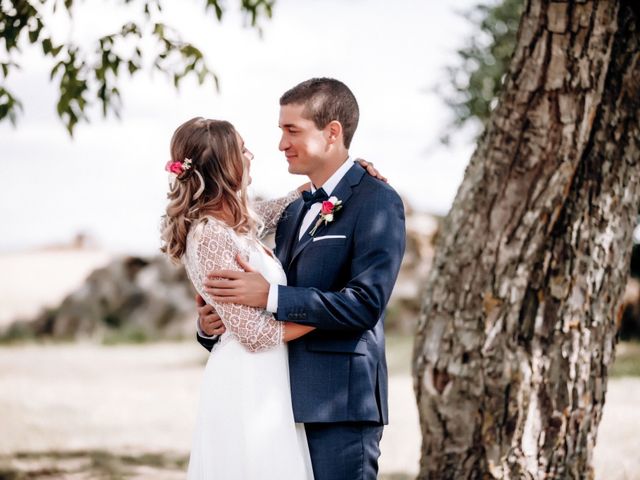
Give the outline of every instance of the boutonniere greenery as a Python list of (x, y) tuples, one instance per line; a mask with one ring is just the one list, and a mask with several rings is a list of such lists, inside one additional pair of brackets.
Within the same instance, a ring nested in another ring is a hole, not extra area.
[(328, 200), (322, 202), (322, 204), (319, 218), (313, 228), (309, 233), (309, 235), (313, 236), (318, 228), (323, 224), (327, 224), (333, 222), (335, 213), (342, 208), (342, 201), (338, 199), (334, 196), (330, 196)]

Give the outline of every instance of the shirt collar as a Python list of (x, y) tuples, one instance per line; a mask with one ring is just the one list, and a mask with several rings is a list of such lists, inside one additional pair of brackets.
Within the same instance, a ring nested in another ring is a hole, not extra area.
[[(327, 195), (330, 196), (335, 188), (342, 179), (353, 165), (355, 161), (349, 156), (346, 160), (334, 173), (322, 186)], [(316, 188), (312, 185), (311, 191), (315, 192)]]

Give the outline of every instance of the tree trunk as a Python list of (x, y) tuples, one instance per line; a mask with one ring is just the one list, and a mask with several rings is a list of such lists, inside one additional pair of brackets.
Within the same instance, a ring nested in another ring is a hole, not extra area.
[(473, 156), (442, 231), (426, 290), (414, 351), (414, 375), (423, 439), (420, 479), (536, 479), (593, 478), (591, 461), (605, 398), (608, 369), (613, 359), (620, 300), (628, 274), (633, 230), (640, 200), (640, 12), (632, 0), (568, 1), (529, 0), (526, 4), (518, 35), (518, 41), (501, 99)]

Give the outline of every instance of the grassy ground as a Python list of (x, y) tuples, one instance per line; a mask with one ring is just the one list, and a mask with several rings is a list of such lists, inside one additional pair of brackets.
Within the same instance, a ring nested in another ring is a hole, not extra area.
[(10, 457), (0, 457), (0, 480), (53, 479), (106, 479), (113, 480), (139, 478), (150, 478), (167, 480), (175, 478), (183, 478), (187, 467), (188, 457), (170, 452), (165, 453), (132, 455), (128, 454), (121, 454), (100, 450), (93, 450), (89, 451), (79, 450), (78, 451), (24, 452), (15, 454)]
[[(390, 374), (400, 374), (411, 373), (411, 367), (413, 343), (413, 337), (409, 336), (387, 335), (387, 358)], [(640, 341), (633, 341), (631, 342), (620, 342), (616, 348), (616, 357), (610, 372), (611, 377), (617, 378), (624, 377), (640, 377)]]
[[(0, 480), (24, 480), (36, 478), (51, 480), (64, 479), (77, 479), (126, 480), (136, 479), (173, 480), (184, 479), (188, 460), (187, 456), (177, 457), (172, 453), (161, 454), (129, 455), (118, 455), (111, 452), (95, 450), (91, 451), (63, 452), (54, 452), (19, 454), (10, 461), (0, 459)], [(414, 477), (405, 473), (392, 473), (378, 476), (379, 480), (408, 480)], [(16, 463), (16, 459), (19, 466), (10, 466)]]
[[(184, 478), (188, 463), (188, 456), (184, 455), (180, 456), (172, 452), (138, 455), (120, 454), (102, 450), (83, 451), (79, 451), (18, 453), (9, 457), (0, 457), (0, 480), (16, 480), (45, 479), (49, 480), (66, 479), (94, 479), (113, 480), (136, 479), (175, 480)], [(408, 480), (414, 477), (405, 473), (391, 473), (379, 476), (379, 480)]]
[(620, 377), (631, 376), (640, 377), (640, 342), (622, 342), (617, 346), (616, 353), (616, 357), (611, 372), (611, 377)]

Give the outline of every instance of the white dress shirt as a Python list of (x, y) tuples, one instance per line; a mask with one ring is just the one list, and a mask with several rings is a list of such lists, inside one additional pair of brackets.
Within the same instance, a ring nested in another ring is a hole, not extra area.
[[(325, 183), (322, 187), (328, 196), (330, 197), (338, 184), (353, 165), (355, 161), (349, 156), (346, 161), (341, 165)], [(303, 219), (298, 235), (298, 240), (300, 240), (313, 221), (314, 221), (320, 212), (322, 204), (319, 202), (312, 204)], [(275, 314), (278, 307), (278, 284), (271, 283), (269, 291), (266, 310)], [(311, 192), (315, 192), (316, 187), (312, 185)]]

